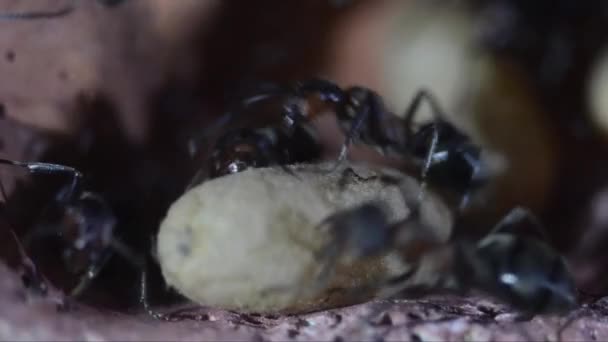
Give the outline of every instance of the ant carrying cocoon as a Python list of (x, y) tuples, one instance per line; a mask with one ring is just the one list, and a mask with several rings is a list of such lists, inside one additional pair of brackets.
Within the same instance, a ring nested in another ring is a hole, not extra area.
[[(195, 153), (203, 141), (223, 127), (235, 123), (253, 106), (278, 99), (281, 108), (277, 124), (261, 128), (241, 128), (235, 131), (230, 130), (220, 137), (211, 153), (212, 157), (208, 163), (209, 171), (199, 173), (193, 184), (209, 178), (242, 171), (248, 167), (258, 167), (316, 162), (320, 160), (322, 150), (311, 122), (327, 111), (318, 109), (317, 101), (327, 105), (335, 114), (345, 137), (336, 166), (347, 158), (349, 148), (354, 141), (360, 141), (384, 153), (400, 157), (405, 164), (403, 172), (416, 177), (434, 187), (443, 190), (456, 197), (457, 206), (462, 209), (469, 205), (471, 194), (485, 184), (491, 172), (482, 160), (481, 148), (466, 135), (446, 120), (442, 110), (432, 93), (424, 89), (419, 90), (412, 99), (402, 118), (387, 109), (380, 95), (365, 87), (355, 86), (344, 89), (326, 79), (312, 79), (288, 85), (266, 84), (257, 91), (239, 101), (213, 125), (190, 141), (191, 152)], [(434, 118), (416, 128), (414, 124), (416, 115), (424, 103), (430, 105)]]
[[(158, 258), (165, 280), (180, 293), (201, 304), (245, 311), (266, 312), (304, 312), (352, 304), (373, 298), (373, 290), (361, 295), (353, 296), (346, 291), (360, 283), (404, 272), (407, 267), (395, 253), (367, 259), (361, 258), (354, 264), (346, 262), (338, 266), (343, 269), (327, 279), (319, 280), (316, 275), (324, 269), (334, 269), (333, 265), (323, 266), (331, 253), (323, 247), (332, 241), (333, 230), (324, 229), (322, 220), (338, 210), (352, 208), (368, 201), (384, 202), (388, 223), (407, 219), (409, 210), (398, 187), (387, 185), (377, 173), (353, 166), (354, 174), (347, 171), (328, 173), (334, 163), (291, 166), (296, 178), (278, 168), (265, 168), (253, 169), (208, 181), (190, 190), (173, 204), (160, 228), (157, 245)], [(434, 196), (430, 194), (421, 205), (422, 216), (428, 225), (438, 229), (435, 233), (443, 241), (448, 240), (452, 217), (450, 211)], [(418, 182), (404, 175), (404, 185), (410, 193), (418, 193)]]
[(502, 300), (527, 313), (557, 312), (571, 308), (576, 302), (574, 286), (563, 259), (538, 236), (527, 236), (517, 232), (518, 227), (538, 224), (531, 214), (523, 208), (515, 208), (485, 237), (477, 242), (451, 238), (453, 217), (447, 206), (431, 192), (420, 193), (422, 189), (417, 181), (408, 176), (371, 170), (361, 166), (343, 165), (339, 172), (331, 173), (332, 163), (292, 166), (296, 178), (277, 168), (252, 169), (206, 182), (192, 189), (173, 204), (161, 226), (158, 237), (158, 258), (165, 280), (180, 293), (202, 305), (252, 312), (306, 312), (353, 304), (422, 289), (429, 292), (447, 290), (466, 292), (476, 289)]

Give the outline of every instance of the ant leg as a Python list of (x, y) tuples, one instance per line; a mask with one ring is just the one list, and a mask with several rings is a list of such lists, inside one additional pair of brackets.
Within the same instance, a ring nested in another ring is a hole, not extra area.
[(76, 287), (71, 290), (69, 296), (71, 298), (78, 298), (90, 285), (93, 279), (95, 279), (103, 267), (107, 262), (110, 259), (111, 253), (107, 252), (102, 255), (98, 260), (90, 265), (87, 269), (85, 273), (81, 278)]
[(140, 277), (140, 303), (143, 307), (147, 314), (157, 320), (166, 321), (173, 321), (168, 315), (155, 311), (150, 307), (147, 296), (147, 267), (144, 266), (141, 272)]
[(115, 252), (120, 256), (127, 261), (134, 267), (138, 269), (142, 269), (145, 264), (145, 260), (142, 256), (135, 253), (121, 241), (113, 237), (110, 241), (110, 246), (114, 252)]
[(301, 96), (306, 95), (306, 93), (314, 92), (318, 93), (322, 101), (328, 102), (336, 104), (340, 103), (344, 101), (345, 95), (344, 91), (337, 85), (331, 81), (319, 78), (315, 78), (310, 80), (296, 84), (295, 89), (295, 94)]
[(433, 157), (437, 148), (438, 143), (439, 139), (439, 134), (438, 130), (435, 125), (433, 128), (433, 136), (431, 141), (431, 145), (428, 152), (423, 164), (421, 178), (419, 195), (418, 196), (420, 203), (424, 198), (425, 193), (427, 186), (427, 178), (429, 170), (433, 160)]
[(256, 90), (256, 94), (246, 96), (240, 100), (223, 114), (216, 121), (212, 123), (203, 130), (191, 137), (188, 141), (188, 152), (192, 157), (196, 155), (203, 143), (207, 143), (211, 140), (210, 138), (219, 133), (224, 128), (234, 123), (236, 119), (242, 115), (244, 111), (253, 106), (271, 99), (288, 94), (289, 90), (284, 87), (271, 83), (265, 83), (263, 86)]
[(61, 8), (57, 10), (42, 11), (20, 12), (0, 12), (0, 20), (25, 20), (48, 19), (62, 17), (72, 12), (74, 9), (73, 3), (70, 3)]
[[(281, 161), (281, 159), (284, 160), (289, 160), (289, 150), (287, 149), (283, 149), (279, 152), (275, 151), (264, 151), (263, 153), (265, 154), (266, 160), (276, 160)], [(282, 170), (283, 171), (293, 177), (301, 181), (304, 180), (299, 176), (291, 169), (287, 165), (282, 162), (279, 162), (278, 165)], [(279, 158), (279, 153), (282, 158)]]
[(202, 315), (195, 315), (193, 316), (186, 313), (181, 313), (185, 310), (179, 310), (175, 312), (169, 313), (164, 313), (158, 312), (151, 308), (148, 300), (147, 287), (147, 268), (148, 267), (144, 266), (140, 274), (140, 303), (145, 310), (146, 314), (159, 321), (174, 322), (180, 321), (186, 319), (198, 320), (198, 321), (202, 320)]
[(390, 137), (394, 134), (388, 134), (384, 131), (386, 127), (385, 120), (393, 115), (386, 111), (379, 96), (370, 90), (359, 87), (353, 87), (348, 91), (354, 102), (358, 103), (355, 108), (356, 112), (354, 116), (344, 113), (347, 109), (345, 104), (337, 114), (338, 119), (342, 124), (346, 122), (351, 123), (342, 146), (337, 162), (337, 166), (346, 159), (348, 150), (354, 139), (358, 137), (363, 129), (366, 136), (361, 138), (365, 141), (369, 140), (384, 152), (389, 151), (391, 148), (400, 147), (401, 143), (396, 140), (395, 137)]
[(467, 208), (470, 204), (472, 199), (475, 200), (475, 191), (485, 185), (491, 177), (494, 172), (489, 168), (488, 164), (482, 162), (478, 159), (474, 158), (471, 154), (467, 153), (463, 153), (462, 156), (467, 161), (469, 165), (473, 166), (472, 177), (470, 183), (469, 188), (463, 195), (460, 202), (459, 206), (459, 210), (462, 211)]
[[(83, 176), (81, 172), (74, 168), (67, 166), (58, 164), (39, 162), (23, 162), (4, 159), (0, 159), (0, 164), (10, 165), (26, 169), (30, 174), (45, 174), (50, 175), (65, 174), (72, 177), (70, 184), (63, 188), (55, 198), (58, 203), (62, 204), (70, 202), (79, 193)], [(29, 246), (30, 243), (33, 237), (42, 237), (54, 235), (56, 231), (53, 226), (43, 225), (33, 228), (35, 229), (24, 238), (24, 245)]]
[(352, 124), (340, 149), (338, 157), (334, 165), (329, 172), (335, 172), (344, 161), (347, 157), (348, 151), (353, 140), (358, 135), (360, 130), (363, 125), (368, 119), (371, 111), (369, 106), (365, 106), (357, 115), (352, 122)]
[(65, 191), (61, 191), (57, 199), (61, 203), (69, 202), (77, 194), (80, 187), (83, 177), (82, 173), (75, 168), (59, 164), (39, 162), (23, 162), (4, 159), (0, 159), (0, 164), (4, 164), (24, 168), (30, 173), (35, 174), (49, 174), (47, 175), (65, 174), (73, 177), (70, 184)]
[(407, 137), (411, 137), (413, 135), (412, 128), (414, 116), (419, 112), (418, 110), (423, 100), (429, 104), (435, 122), (445, 121), (443, 111), (440, 106), (438, 101), (433, 94), (429, 91), (425, 89), (420, 89), (414, 96), (414, 97), (406, 109), (405, 113), (403, 117), (405, 127), (407, 135)]
[[(201, 320), (200, 316), (189, 317), (186, 315), (181, 315), (178, 313), (164, 313), (158, 312), (151, 308), (148, 300), (147, 271), (147, 264), (145, 260), (143, 260), (139, 268), (140, 270), (140, 282), (139, 301), (144, 310), (146, 314), (157, 320), (170, 322), (174, 322), (185, 319), (190, 318), (197, 320)], [(152, 259), (156, 259), (155, 250), (153, 250), (151, 254)], [(151, 238), (152, 245), (155, 246), (154, 242), (155, 238)], [(167, 289), (169, 288), (167, 284), (164, 285), (167, 285)]]
[(113, 237), (110, 241), (110, 246), (112, 251), (103, 254), (98, 261), (89, 266), (84, 276), (76, 287), (71, 291), (70, 296), (73, 297), (78, 297), (89, 286), (91, 282), (99, 273), (111, 256), (111, 252), (115, 252), (118, 255), (131, 264), (134, 268), (141, 269), (145, 266), (145, 259), (135, 253), (121, 241)]
[[(433, 115), (435, 124), (444, 120), (444, 114), (438, 102), (432, 93), (425, 89), (420, 89), (415, 95), (405, 112), (404, 119), (404, 124), (407, 138), (410, 139), (414, 134), (412, 130), (413, 121), (415, 114), (419, 112), (419, 107), (424, 99), (430, 106)], [(437, 146), (439, 139), (439, 132), (436, 124), (432, 126), (433, 128), (433, 134), (430, 146), (422, 168), (421, 181), (421, 190), (419, 196), (421, 200), (424, 196), (424, 194), (427, 185), (426, 180)]]

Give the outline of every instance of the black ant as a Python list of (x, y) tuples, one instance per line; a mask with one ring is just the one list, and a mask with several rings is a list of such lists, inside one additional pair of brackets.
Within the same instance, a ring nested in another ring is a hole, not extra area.
[(266, 167), (279, 164), (286, 172), (294, 174), (285, 166), (291, 164), (316, 161), (321, 158), (322, 150), (314, 131), (304, 126), (295, 127), (292, 132), (288, 132), (281, 126), (269, 126), (267, 127), (249, 129), (243, 128), (229, 131), (219, 138), (207, 163), (208, 167), (200, 171), (194, 178), (192, 185), (198, 183), (204, 179), (214, 178), (242, 171), (251, 167)]
[(57, 194), (51, 204), (44, 210), (43, 217), (26, 236), (24, 242), (26, 247), (32, 244), (34, 239), (49, 237), (58, 237), (63, 243), (64, 247), (62, 255), (64, 263), (70, 272), (80, 275), (80, 279), (76, 286), (69, 293), (69, 298), (75, 298), (81, 295), (95, 278), (114, 252), (120, 255), (138, 268), (142, 263), (141, 258), (132, 253), (130, 249), (119, 240), (114, 237), (114, 231), (117, 221), (116, 217), (109, 205), (100, 195), (93, 192), (82, 190), (83, 176), (81, 172), (71, 167), (57, 164), (37, 162), (23, 162), (4, 159), (0, 159), (0, 164), (5, 164), (22, 168), (33, 174), (61, 175), (68, 176), (71, 180)]
[(422, 222), (420, 215), (420, 198), (416, 200), (402, 190), (411, 213), (404, 221), (390, 222), (382, 203), (371, 202), (332, 214), (323, 223), (331, 233), (333, 237), (322, 250), (318, 257), (323, 266), (317, 277), (318, 287), (325, 286), (336, 266), (342, 262), (381, 255), (397, 249), (411, 266), (405, 273), (388, 279), (382, 284), (373, 284), (364, 290), (378, 288), (377, 297), (389, 297), (408, 290), (449, 290), (465, 292), (472, 288), (477, 289), (504, 301), (523, 311), (524, 315), (559, 312), (573, 308), (576, 303), (576, 290), (563, 258), (544, 241), (545, 236), (538, 220), (529, 210), (519, 207), (512, 209), (494, 228), (488, 235), (477, 242), (458, 240), (444, 243), (432, 234), (433, 230)]
[(547, 236), (537, 217), (526, 208), (517, 207), (508, 212), (488, 235), (473, 245), (468, 242), (459, 242), (456, 251), (456, 275), (461, 286), (472, 286), (482, 290), (519, 308), (529, 315), (540, 313), (559, 313), (573, 308), (577, 303), (577, 292), (571, 275), (562, 256), (547, 243)]
[[(385, 154), (396, 154), (409, 162), (413, 161), (416, 175), (419, 179), (426, 180), (434, 187), (442, 189), (449, 189), (459, 197), (459, 207), (467, 207), (470, 192), (483, 184), (487, 178), (487, 173), (481, 161), (481, 148), (472, 142), (470, 138), (444, 119), (443, 112), (432, 94), (423, 88), (416, 94), (407, 109), (403, 119), (386, 109), (380, 96), (371, 90), (360, 86), (355, 86), (344, 90), (328, 80), (313, 79), (305, 82), (298, 82), (291, 86), (265, 85), (261, 92), (247, 97), (210, 127), (206, 132), (217, 131), (219, 127), (230, 123), (252, 106), (278, 97), (282, 99), (282, 105), (280, 117), (282, 133), (288, 136), (305, 127), (306, 132), (314, 132), (309, 123), (324, 111), (317, 110), (315, 100), (332, 106), (341, 128), (346, 136), (339, 155), (337, 164), (344, 160), (353, 141), (358, 138), (365, 144), (375, 147)], [(424, 100), (430, 105), (434, 118), (431, 122), (423, 124), (414, 132), (414, 118)], [(305, 142), (314, 149), (319, 148), (312, 135)], [(231, 164), (232, 154), (227, 154), (223, 164)], [(194, 138), (191, 142), (191, 147), (198, 144)], [(289, 146), (284, 146), (283, 151), (289, 151)]]
[[(286, 171), (292, 173), (284, 166), (296, 163), (313, 162), (320, 160), (322, 153), (322, 147), (317, 136), (315, 128), (305, 122), (290, 121), (288, 116), (284, 116), (281, 124), (274, 123), (261, 127), (241, 127), (223, 132), (215, 142), (206, 167), (199, 171), (192, 182), (191, 186), (203, 180), (243, 171), (251, 167), (265, 167), (273, 165), (278, 165)], [(235, 117), (232, 113), (242, 113), (250, 106), (278, 96), (286, 90), (274, 85), (269, 85), (262, 94), (250, 96), (240, 102), (238, 109), (228, 112), (216, 123), (207, 129), (206, 132), (217, 132), (221, 127), (229, 124)], [(200, 142), (195, 139), (190, 139), (190, 151), (193, 155), (197, 152)], [(199, 138), (206, 139), (210, 134), (205, 133)]]

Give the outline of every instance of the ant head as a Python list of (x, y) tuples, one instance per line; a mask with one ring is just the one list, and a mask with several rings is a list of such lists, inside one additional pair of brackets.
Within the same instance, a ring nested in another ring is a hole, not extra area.
[(268, 165), (271, 161), (267, 158), (272, 144), (271, 137), (266, 134), (251, 130), (244, 129), (228, 133), (219, 140), (211, 156), (210, 168), (210, 177), (213, 178), (234, 173), (241, 172), (250, 167), (260, 167)]
[(427, 176), (438, 187), (452, 190), (459, 194), (467, 193), (473, 187), (485, 181), (485, 169), (481, 157), (481, 148), (473, 143), (470, 138), (462, 133), (449, 123), (444, 121), (437, 121), (423, 125), (415, 134), (411, 142), (411, 149), (414, 155), (422, 160), (426, 159), (433, 142), (433, 137), (437, 134), (438, 140), (431, 158)]
[(491, 295), (503, 300), (527, 312), (536, 313), (562, 312), (573, 308), (576, 304), (576, 297), (574, 284), (563, 258), (548, 245), (540, 240), (506, 233), (492, 233), (482, 240), (475, 246), (469, 245), (460, 246), (457, 261), (461, 265), (456, 269), (463, 281), (468, 282)]
[(88, 267), (90, 263), (97, 261), (101, 256), (110, 244), (116, 222), (116, 217), (113, 211), (102, 197), (96, 194), (89, 192), (83, 192), (77, 200), (65, 206), (64, 211), (60, 234), (63, 240), (66, 241), (67, 245), (63, 253), (64, 262), (73, 273), (79, 273)]

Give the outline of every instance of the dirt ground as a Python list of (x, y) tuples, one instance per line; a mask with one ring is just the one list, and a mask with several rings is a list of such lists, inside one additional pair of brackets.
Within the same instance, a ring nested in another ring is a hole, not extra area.
[(264, 341), (362, 341), (520, 341), (525, 340), (548, 341), (601, 341), (608, 338), (606, 313), (608, 309), (605, 300), (599, 300), (573, 312), (566, 317), (536, 317), (529, 321), (521, 322), (514, 321), (517, 315), (506, 307), (481, 298), (464, 298), (440, 297), (416, 300), (398, 300), (375, 302), (317, 313), (295, 316), (282, 316), (247, 314), (188, 306), (172, 309), (181, 314), (183, 320), (176, 322), (159, 322), (144, 314), (128, 314), (81, 307), (70, 313), (57, 313), (55, 305), (47, 299), (28, 297), (19, 279), (6, 266), (0, 266), (0, 300), (3, 304), (0, 310), (0, 337), (4, 340), (75, 340), (96, 341), (129, 340), (161, 341), (165, 340)]

